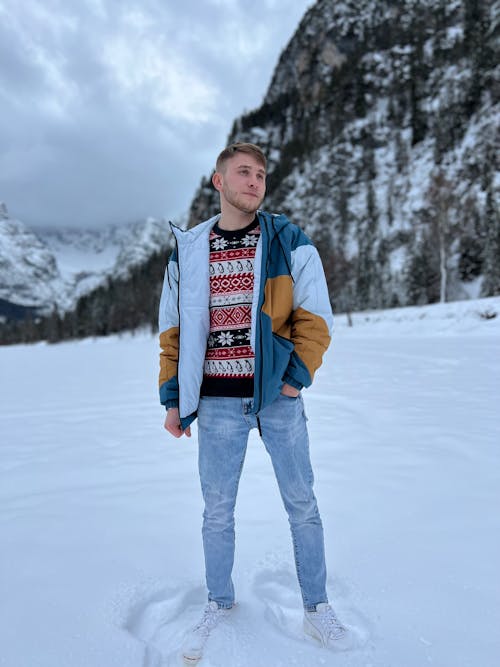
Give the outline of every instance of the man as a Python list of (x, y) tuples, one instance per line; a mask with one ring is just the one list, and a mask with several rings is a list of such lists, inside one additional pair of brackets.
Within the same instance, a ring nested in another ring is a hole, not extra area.
[(298, 578), (304, 605), (304, 631), (326, 646), (340, 646), (347, 633), (327, 601), (323, 529), (314, 494), (305, 415), (300, 389), (310, 385), (330, 341), (332, 316), (323, 270), (317, 251), (303, 232), (283, 215), (272, 215), (259, 210), (265, 194), (266, 160), (259, 146), (238, 142), (221, 151), (212, 181), (220, 196), (221, 213), (187, 231), (172, 227), (177, 244), (167, 267), (160, 306), (160, 397), (167, 410), (165, 427), (174, 437), (191, 436), (190, 423), (198, 416), (199, 471), (205, 507), (202, 530), (209, 601), (200, 622), (187, 637), (183, 651), (186, 662), (200, 660), (207, 637), (221, 619), (228, 616), (235, 600), (231, 575), (234, 556), (234, 512), (237, 490), (250, 428), (257, 427), (270, 456), (290, 524)]

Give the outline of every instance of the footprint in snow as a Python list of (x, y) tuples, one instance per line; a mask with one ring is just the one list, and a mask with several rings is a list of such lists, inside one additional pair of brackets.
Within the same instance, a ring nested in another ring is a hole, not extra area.
[[(182, 643), (188, 631), (199, 621), (206, 603), (206, 590), (202, 587), (190, 587), (186, 586), (162, 589), (135, 605), (132, 609), (125, 624), (126, 630), (144, 645), (144, 655), (142, 667), (176, 667), (184, 664), (181, 655)], [(248, 656), (257, 640), (256, 634), (250, 630), (245, 618), (245, 612), (237, 604), (227, 621), (222, 622), (211, 636), (206, 648), (203, 660), (199, 662), (200, 667), (219, 667), (218, 657), (223, 656), (228, 659), (231, 667), (239, 667), (248, 664)]]
[(204, 604), (204, 589), (200, 587), (177, 586), (161, 589), (135, 605), (131, 610), (124, 628), (139, 641), (144, 644), (144, 656), (142, 667), (168, 667), (179, 664), (180, 649), (185, 633), (196, 621)]
[[(314, 640), (305, 637), (302, 626), (303, 615), (299, 590), (293, 565), (282, 564), (265, 567), (251, 577), (248, 593), (251, 599), (253, 593), (264, 608), (264, 625), (261, 612), (251, 603), (247, 605), (244, 599), (236, 606), (227, 620), (220, 624), (210, 638), (200, 667), (221, 667), (221, 660), (234, 667), (268, 667), (269, 652), (279, 651), (271, 656), (276, 665), (288, 664), (301, 665), (308, 659), (311, 665), (313, 657), (321, 664), (326, 655)], [(145, 646), (142, 667), (174, 667), (182, 665), (181, 648), (185, 636), (200, 618), (206, 601), (205, 587), (185, 584), (160, 589), (133, 606), (125, 624), (125, 629)], [(366, 643), (369, 633), (368, 624), (361, 614), (348, 603), (349, 589), (343, 582), (335, 581), (328, 587), (335, 592), (335, 607), (341, 619), (349, 628), (353, 636), (353, 648), (359, 648)], [(290, 640), (294, 642), (295, 649), (291, 648)]]
[[(277, 569), (269, 569), (259, 572), (254, 579), (254, 591), (264, 606), (266, 619), (276, 630), (290, 639), (301, 643), (305, 641), (320, 645), (315, 640), (305, 636), (303, 629), (303, 613), (295, 571), (284, 566)], [(335, 592), (334, 599), (332, 603), (339, 618), (349, 631), (350, 635), (350, 649), (359, 649), (367, 643), (370, 633), (368, 620), (348, 602), (347, 597), (349, 589), (345, 582), (336, 581), (327, 587)]]

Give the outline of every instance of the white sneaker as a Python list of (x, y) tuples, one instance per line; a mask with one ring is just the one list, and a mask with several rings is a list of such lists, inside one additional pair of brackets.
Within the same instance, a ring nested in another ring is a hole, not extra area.
[(306, 634), (320, 641), (324, 647), (342, 650), (346, 650), (350, 647), (350, 638), (348, 630), (338, 619), (332, 607), (327, 603), (321, 603), (316, 606), (316, 611), (306, 611), (304, 615), (304, 620), (303, 627)]
[(182, 654), (185, 664), (190, 665), (194, 665), (202, 658), (205, 645), (210, 633), (224, 617), (226, 617), (230, 609), (219, 608), (217, 602), (211, 601), (206, 606), (201, 620), (188, 634), (183, 642)]

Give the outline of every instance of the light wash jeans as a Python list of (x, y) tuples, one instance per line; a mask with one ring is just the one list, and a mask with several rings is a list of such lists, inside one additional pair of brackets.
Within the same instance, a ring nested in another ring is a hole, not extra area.
[[(198, 411), (199, 471), (205, 505), (202, 530), (209, 601), (217, 601), (219, 607), (230, 608), (234, 602), (234, 589), (231, 576), (235, 549), (234, 512), (240, 476), (243, 466), (250, 429), (257, 427), (256, 415), (250, 413), (252, 406), (252, 398), (201, 397)], [(270, 456), (291, 529), (297, 575), (305, 609), (313, 611), (318, 603), (327, 602), (323, 529), (313, 489), (313, 473), (310, 462), (308, 437), (302, 397), (292, 398), (280, 395), (273, 403), (260, 412), (259, 417), (263, 442)]]

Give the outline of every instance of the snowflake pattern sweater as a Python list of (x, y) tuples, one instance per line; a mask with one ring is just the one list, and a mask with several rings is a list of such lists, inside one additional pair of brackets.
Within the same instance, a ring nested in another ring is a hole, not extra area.
[(252, 301), (253, 297), (255, 253), (260, 234), (257, 217), (251, 224), (240, 230), (224, 230), (215, 225), (209, 237), (210, 250), (209, 263), (210, 287), (210, 329), (204, 366), (204, 377), (200, 395), (217, 396), (252, 397), (254, 390), (254, 355), (250, 342)]

